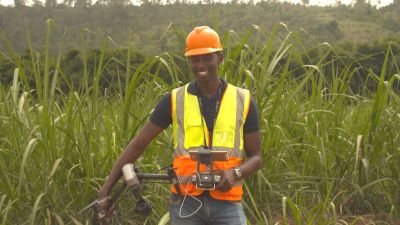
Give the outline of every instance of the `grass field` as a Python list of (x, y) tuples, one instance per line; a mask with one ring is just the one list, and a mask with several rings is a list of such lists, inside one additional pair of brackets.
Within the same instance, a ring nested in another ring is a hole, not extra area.
[[(244, 202), (249, 224), (400, 224), (400, 98), (398, 86), (400, 72), (393, 49), (400, 49), (400, 43), (389, 42), (380, 74), (361, 67), (355, 58), (341, 58), (344, 53), (327, 43), (317, 43), (310, 47), (304, 47), (300, 34), (287, 31), (284, 24), (277, 24), (271, 32), (254, 25), (246, 35), (239, 37), (233, 30), (223, 34), (225, 61), (220, 70), (220, 75), (230, 83), (249, 89), (258, 106), (263, 144), (263, 169), (246, 181)], [(186, 60), (183, 56), (168, 52), (150, 58), (138, 67), (133, 67), (128, 63), (134, 50), (130, 45), (125, 61), (120, 62), (122, 69), (115, 74), (122, 81), (119, 90), (102, 89), (99, 83), (110, 62), (104, 60), (104, 53), (107, 49), (108, 37), (104, 38), (104, 47), (100, 49), (94, 67), (88, 67), (88, 58), (82, 57), (82, 83), (78, 89), (68, 84), (69, 91), (61, 91), (60, 85), (68, 82), (68, 76), (59, 68), (64, 52), (50, 53), (51, 24), (49, 20), (44, 51), (39, 53), (30, 45), (29, 74), (14, 51), (8, 53), (15, 63), (14, 80), (11, 86), (0, 85), (0, 224), (90, 224), (90, 213), (76, 214), (79, 210), (94, 200), (112, 165), (126, 145), (148, 118), (157, 101), (171, 89), (192, 80), (192, 76), (183, 72), (188, 70), (180, 67)], [(153, 213), (146, 218), (133, 214), (134, 199), (129, 195), (119, 203), (118, 212), (123, 224), (163, 224), (167, 222), (167, 204), (169, 184), (146, 184), (143, 189), (143, 195), (153, 206)], [(154, 172), (172, 162), (172, 138), (170, 127), (155, 140), (136, 164), (145, 172)], [(361, 80), (356, 79), (360, 71), (367, 71), (368, 76)], [(87, 50), (83, 44), (80, 50), (83, 55)], [(161, 76), (170, 78), (168, 83), (162, 80)], [(360, 88), (353, 90), (354, 81)], [(26, 81), (33, 78), (34, 86)]]

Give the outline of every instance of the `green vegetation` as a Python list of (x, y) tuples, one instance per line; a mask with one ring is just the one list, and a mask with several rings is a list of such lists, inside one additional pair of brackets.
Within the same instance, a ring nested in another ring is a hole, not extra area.
[[(60, 44), (66, 50), (80, 48), (82, 31), (87, 29), (101, 36), (108, 35), (117, 43), (125, 47), (129, 39), (135, 44), (136, 50), (152, 54), (159, 54), (165, 51), (179, 51), (182, 45), (178, 45), (177, 37), (172, 34), (181, 32), (181, 28), (189, 31), (192, 27), (206, 24), (221, 32), (232, 30), (243, 36), (248, 28), (255, 24), (266, 29), (272, 29), (273, 25), (279, 22), (285, 23), (291, 31), (300, 31), (308, 35), (303, 42), (314, 44), (314, 39), (323, 42), (335, 43), (349, 41), (355, 44), (364, 43), (371, 44), (375, 42), (382, 42), (388, 38), (400, 36), (400, 1), (396, 0), (392, 5), (377, 9), (361, 1), (352, 7), (343, 5), (332, 7), (321, 7), (298, 5), (273, 1), (265, 1), (253, 4), (251, 0), (248, 4), (238, 4), (242, 1), (234, 1), (228, 4), (184, 4), (188, 1), (171, 1), (166, 5), (161, 5), (160, 1), (142, 1), (142, 6), (127, 5), (126, 1), (118, 0), (94, 2), (88, 5), (79, 3), (86, 0), (67, 0), (63, 3), (53, 7), (49, 2), (44, 6), (37, 5), (32, 7), (0, 7), (0, 24), (1, 30), (12, 43), (16, 51), (22, 52), (29, 48), (26, 44), (26, 34), (28, 29), (31, 36), (32, 44), (36, 51), (42, 49), (45, 44), (42, 36), (45, 31), (45, 21), (50, 18), (58, 22), (52, 34), (54, 38), (52, 44), (53, 49), (57, 49)], [(102, 41), (90, 35), (86, 47), (97, 48), (102, 47)], [(162, 35), (168, 25), (172, 24), (168, 34)], [(5, 45), (0, 42), (0, 49), (5, 50)], [(127, 32), (132, 32), (130, 37)]]
[[(400, 78), (399, 59), (400, 42), (395, 40), (380, 45), (386, 50), (381, 54), (366, 44), (361, 56), (323, 42), (310, 44), (299, 32), (289, 32), (284, 24), (275, 24), (271, 30), (258, 26), (250, 26), (242, 35), (231, 31), (222, 34), (226, 58), (220, 70), (222, 77), (233, 84), (250, 89), (259, 108), (263, 146), (264, 168), (246, 181), (244, 203), (250, 224), (273, 224), (278, 221), (282, 224), (364, 224), (394, 224), (399, 223), (400, 155), (400, 98), (398, 88)], [(86, 224), (90, 219), (90, 214), (77, 215), (78, 211), (96, 198), (97, 192), (118, 155), (148, 117), (159, 98), (173, 88), (191, 80), (184, 57), (174, 51), (163, 52), (157, 56), (136, 57), (136, 47), (131, 42), (117, 51), (112, 39), (102, 38), (88, 31), (82, 31), (82, 40), (77, 50), (64, 52), (63, 46), (51, 52), (53, 21), (47, 20), (44, 50), (39, 53), (29, 40), (26, 53), (18, 53), (10, 49), (8, 54), (3, 54), (1, 60), (11, 62), (8, 66), (14, 69), (13, 78), (9, 86), (0, 82), (0, 224)], [(144, 196), (154, 207), (153, 213), (146, 219), (134, 214), (132, 198), (128, 196), (121, 202), (118, 210), (120, 219), (138, 224), (157, 224), (165, 214), (169, 185), (151, 184), (144, 187)], [(170, 163), (172, 158), (172, 132), (168, 128), (149, 148), (136, 164), (144, 171), (153, 172)], [(177, 41), (176, 46), (182, 46), (182, 31), (164, 27), (165, 39)], [(101, 44), (97, 51), (86, 44), (94, 35)], [(76, 66), (76, 75), (69, 74), (70, 66)], [(73, 82), (71, 76), (81, 76), (78, 83)], [(374, 62), (378, 54), (381, 61)]]

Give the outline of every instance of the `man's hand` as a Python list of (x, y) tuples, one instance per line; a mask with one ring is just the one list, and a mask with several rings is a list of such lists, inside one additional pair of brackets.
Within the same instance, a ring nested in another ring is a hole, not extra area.
[[(111, 205), (111, 201), (109, 197), (103, 197), (105, 198), (100, 198), (98, 199), (96, 204), (97, 204), (99, 208), (95, 210), (101, 211), (99, 210), (103, 211), (104, 215), (102, 215), (103, 217), (98, 219), (102, 219), (106, 217), (111, 217), (115, 208), (116, 207)], [(95, 213), (99, 213), (101, 212), (97, 212)], [(101, 215), (97, 215), (98, 217)]]
[(228, 169), (230, 170), (221, 170), (215, 171), (215, 174), (217, 174), (221, 175), (221, 179), (220, 183), (216, 186), (216, 189), (222, 192), (226, 192), (230, 190), (233, 186), (236, 178), (234, 173), (233, 169)]

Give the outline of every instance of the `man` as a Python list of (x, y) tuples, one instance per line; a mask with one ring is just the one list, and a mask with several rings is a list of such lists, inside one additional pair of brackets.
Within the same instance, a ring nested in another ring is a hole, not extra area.
[[(207, 26), (195, 27), (187, 37), (185, 54), (196, 80), (180, 88), (175, 89), (161, 100), (156, 107), (150, 119), (138, 134), (128, 145), (114, 165), (106, 182), (102, 187), (99, 193), (99, 204), (104, 208), (108, 207), (108, 196), (112, 188), (121, 175), (121, 168), (126, 164), (136, 160), (144, 151), (148, 144), (165, 128), (172, 124), (174, 137), (175, 157), (173, 165), (180, 182), (178, 192), (173, 186), (169, 210), (172, 224), (176, 225), (205, 224), (218, 224), (241, 225), (246, 224), (246, 220), (241, 202), (243, 179), (257, 171), (262, 166), (261, 143), (256, 106), (250, 98), (249, 91), (229, 84), (218, 76), (218, 67), (223, 61), (222, 49), (218, 34)], [(188, 150), (199, 147), (213, 150), (228, 150), (229, 161), (214, 161), (213, 166), (213, 173), (221, 175), (221, 179), (214, 189), (210, 190), (199, 189), (187, 179), (196, 173), (196, 162), (190, 158)], [(247, 159), (242, 160), (245, 154)]]

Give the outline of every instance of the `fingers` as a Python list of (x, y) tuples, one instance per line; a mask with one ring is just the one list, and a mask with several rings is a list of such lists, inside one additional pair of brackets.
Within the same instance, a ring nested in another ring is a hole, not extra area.
[(233, 186), (233, 184), (234, 180), (232, 176), (230, 176), (229, 171), (225, 171), (221, 172), (221, 179), (220, 183), (215, 187), (222, 192), (226, 192), (230, 190)]
[(226, 192), (230, 190), (233, 186), (233, 183), (226, 179), (223, 180), (218, 184), (217, 189), (221, 191), (222, 192)]
[(113, 215), (115, 207), (114, 205), (111, 205), (111, 202), (110, 197), (104, 197), (106, 198), (98, 199), (96, 204), (98, 205), (99, 209), (101, 212), (102, 213), (98, 215), (101, 217), (109, 217)]
[(106, 217), (111, 217), (114, 213), (115, 206), (110, 206), (112, 207), (109, 207), (106, 213)]
[(110, 205), (110, 203), (109, 201), (107, 208), (104, 208), (106, 212), (105, 215), (105, 217), (111, 217), (114, 213), (114, 211), (116, 207), (115, 205)]
[(215, 174), (217, 174), (221, 176), (221, 181), (217, 184), (216, 189), (222, 192), (226, 192), (230, 190), (234, 185), (235, 177), (234, 173), (232, 169), (228, 169), (230, 170), (217, 170), (212, 172)]

